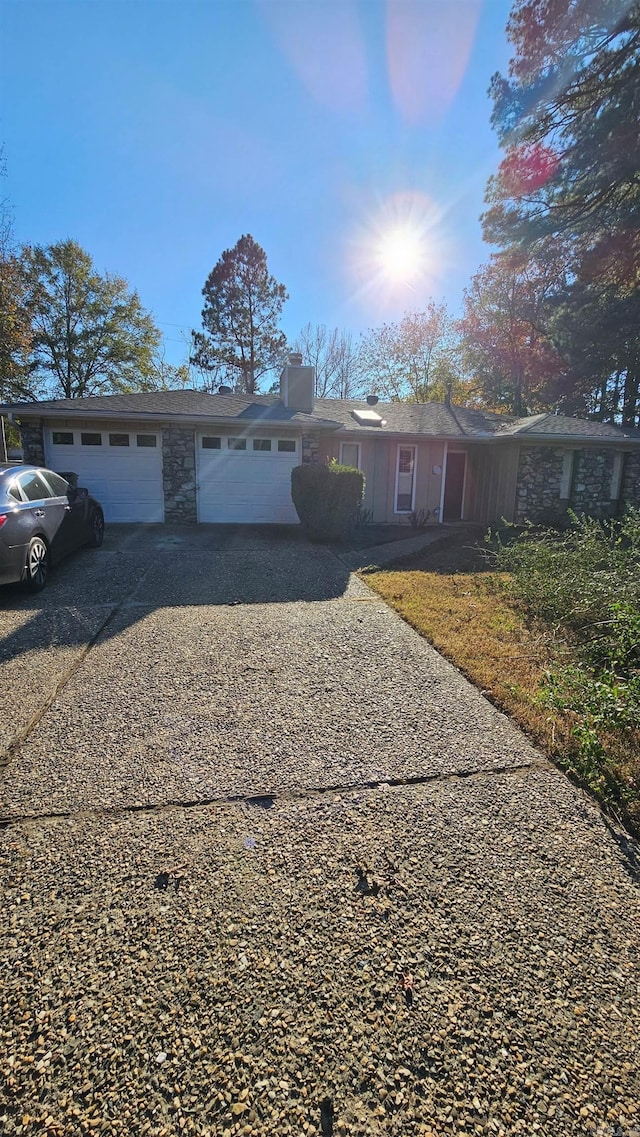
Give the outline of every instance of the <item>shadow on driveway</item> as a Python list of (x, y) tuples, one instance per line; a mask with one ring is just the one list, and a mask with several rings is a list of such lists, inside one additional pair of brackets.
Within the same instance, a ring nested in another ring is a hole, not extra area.
[[(31, 596), (19, 584), (0, 589), (0, 662), (51, 644), (87, 643), (114, 608), (127, 608), (134, 623), (139, 608), (315, 602), (342, 597), (349, 579), (349, 570), (325, 548), (310, 544), (295, 527), (121, 525), (109, 527), (102, 550), (80, 550), (54, 569), (44, 592)], [(88, 617), (90, 609), (96, 612), (95, 620)]]
[(109, 527), (101, 550), (83, 549), (66, 559), (52, 573), (44, 592), (31, 596), (18, 585), (0, 588), (0, 754), (22, 736), (98, 636), (103, 640), (118, 635), (157, 609), (318, 602), (343, 596), (350, 573), (327, 549), (310, 544), (296, 527), (122, 525)]

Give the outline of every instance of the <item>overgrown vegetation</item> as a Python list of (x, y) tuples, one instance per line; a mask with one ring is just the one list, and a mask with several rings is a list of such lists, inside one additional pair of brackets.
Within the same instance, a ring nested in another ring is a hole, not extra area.
[(305, 534), (313, 541), (335, 541), (341, 539), (347, 531), (355, 511), (361, 503), (364, 489), (364, 477), (361, 471), (342, 465), (333, 460), (328, 464), (309, 464), (296, 467), (292, 470), (291, 479), (292, 499)]
[(640, 511), (633, 511), (617, 523), (574, 517), (568, 531), (506, 529), (490, 536), (483, 550), (466, 535), (435, 545), (390, 571), (367, 575), (367, 582), (502, 709), (511, 716), (558, 764), (595, 795), (636, 833), (640, 833)]
[(640, 510), (630, 511), (622, 521), (602, 521), (572, 515), (573, 526), (565, 533), (525, 531), (514, 543), (498, 545), (497, 566), (510, 574), (510, 590), (530, 615), (544, 621), (559, 644), (558, 659), (544, 677), (542, 699), (547, 706), (574, 719), (572, 731), (577, 745), (571, 761), (578, 775), (605, 801), (625, 805), (640, 799)]

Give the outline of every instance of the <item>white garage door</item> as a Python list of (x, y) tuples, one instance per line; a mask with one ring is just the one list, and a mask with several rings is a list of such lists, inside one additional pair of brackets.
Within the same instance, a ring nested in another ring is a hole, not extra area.
[(161, 522), (164, 518), (164, 503), (162, 481), (162, 443), (161, 434), (142, 430), (138, 432), (116, 432), (72, 429), (58, 430), (51, 429), (46, 432), (46, 462), (49, 467), (59, 472), (73, 471), (78, 474), (79, 485), (84, 486), (101, 502), (107, 522)]
[(291, 499), (291, 469), (300, 463), (300, 441), (291, 438), (265, 437), (231, 437), (222, 435), (202, 434), (197, 437), (198, 473), (198, 518), (200, 522), (217, 523), (298, 523), (298, 518)]

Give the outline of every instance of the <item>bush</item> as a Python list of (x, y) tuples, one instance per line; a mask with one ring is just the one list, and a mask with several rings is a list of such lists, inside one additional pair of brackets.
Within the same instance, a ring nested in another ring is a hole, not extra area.
[(572, 528), (564, 532), (531, 528), (521, 533), (511, 545), (499, 540), (497, 562), (500, 569), (514, 574), (514, 592), (532, 613), (550, 623), (571, 628), (586, 653), (600, 654), (604, 644), (604, 658), (596, 662), (606, 662), (611, 651), (615, 651), (621, 636), (635, 638), (635, 622), (640, 604), (640, 511), (632, 510), (620, 521), (605, 521), (572, 515)]
[(313, 541), (328, 541), (339, 540), (347, 531), (352, 517), (362, 499), (364, 488), (364, 477), (361, 471), (340, 465), (333, 460), (329, 465), (311, 464), (295, 467), (291, 475), (292, 499), (302, 526), (307, 536)]
[(566, 532), (528, 528), (508, 544), (509, 534), (498, 537), (497, 567), (513, 574), (511, 586), (515, 598), (533, 615), (551, 627), (563, 654), (563, 661), (548, 672), (542, 698), (549, 708), (572, 716), (577, 752), (569, 763), (581, 779), (607, 801), (618, 802), (635, 813), (640, 793), (640, 766), (638, 758), (640, 739), (640, 510), (630, 510), (620, 521), (605, 521), (572, 515), (572, 527)]

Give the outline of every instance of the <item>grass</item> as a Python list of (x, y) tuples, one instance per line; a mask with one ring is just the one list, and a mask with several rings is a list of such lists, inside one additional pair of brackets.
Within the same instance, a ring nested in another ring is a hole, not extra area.
[(585, 757), (579, 741), (579, 717), (571, 709), (551, 705), (544, 695), (550, 674), (572, 662), (574, 650), (570, 634), (559, 634), (557, 628), (534, 616), (514, 594), (510, 573), (491, 571), (483, 548), (466, 535), (455, 536), (387, 570), (366, 575), (366, 583), (445, 656), (502, 711), (510, 716), (548, 756), (615, 814), (635, 836), (640, 836), (640, 734), (606, 737), (603, 755)]

